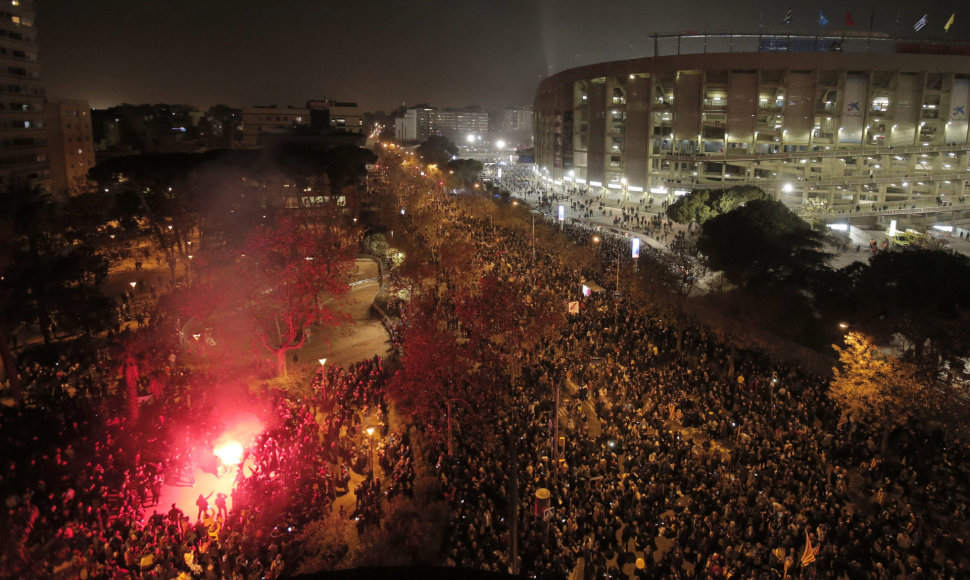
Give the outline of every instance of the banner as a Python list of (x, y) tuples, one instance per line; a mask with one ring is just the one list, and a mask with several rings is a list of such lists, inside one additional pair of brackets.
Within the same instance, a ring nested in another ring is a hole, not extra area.
[(862, 144), (864, 121), (864, 112), (866, 105), (867, 75), (847, 73), (842, 110), (842, 123), (840, 139), (840, 143)]
[(955, 78), (953, 82), (950, 100), (949, 116), (945, 131), (945, 143), (964, 143), (968, 132), (968, 119), (967, 115), (968, 101), (968, 94), (970, 94), (970, 80), (963, 78)]

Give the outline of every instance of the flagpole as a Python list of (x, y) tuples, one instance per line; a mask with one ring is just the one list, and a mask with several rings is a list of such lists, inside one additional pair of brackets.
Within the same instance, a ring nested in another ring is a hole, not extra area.
[(759, 2), (759, 46), (760, 44), (760, 38), (763, 34), (764, 22), (763, 17), (764, 19), (764, 9), (763, 2)]
[(873, 9), (870, 14), (870, 21), (869, 32), (867, 40), (867, 53), (871, 51), (871, 43), (873, 31), (874, 13)]
[(814, 48), (814, 52), (818, 53), (819, 47), (819, 40), (821, 32), (821, 13), (820, 2), (816, 1), (816, 39)]
[(901, 13), (900, 14), (900, 10), (899, 3), (897, 3), (897, 11), (895, 27), (894, 32), (894, 36), (899, 39), (900, 34), (899, 30)]

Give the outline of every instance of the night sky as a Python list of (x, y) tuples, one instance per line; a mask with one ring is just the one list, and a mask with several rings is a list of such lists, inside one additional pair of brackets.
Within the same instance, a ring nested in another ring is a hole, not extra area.
[[(825, 31), (845, 30), (845, 11), (851, 12), (856, 31), (865, 32), (874, 13), (874, 30), (928, 39), (943, 37), (943, 24), (955, 9), (957, 17), (948, 37), (970, 39), (970, 9), (957, 2), (771, 2), (764, 0), (677, 1), (625, 0), (524, 0), (520, 2), (460, 0), (36, 0), (42, 74), (49, 98), (86, 98), (96, 109), (120, 103), (183, 103), (205, 108), (218, 102), (238, 107), (258, 104), (301, 105), (311, 97), (356, 101), (366, 110), (391, 110), (401, 104), (428, 103), (438, 107), (476, 105), (491, 109), (531, 102), (539, 78), (577, 65), (651, 55), (650, 34), (705, 31), (816, 33), (819, 8), (830, 21)], [(919, 33), (913, 31), (913, 23), (928, 11), (928, 26)], [(789, 7), (793, 8), (793, 25), (786, 27), (781, 24)]]

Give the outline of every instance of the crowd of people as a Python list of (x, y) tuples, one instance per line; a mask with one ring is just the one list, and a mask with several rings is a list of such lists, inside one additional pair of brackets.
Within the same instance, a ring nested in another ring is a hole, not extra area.
[[(456, 514), (446, 553), (449, 565), (497, 570), (512, 569), (530, 577), (625, 577), (693, 577), (960, 578), (970, 574), (966, 553), (967, 446), (925, 426), (912, 424), (895, 434), (895, 453), (880, 453), (879, 427), (845, 422), (827, 395), (827, 379), (754, 350), (732, 346), (697, 324), (637, 308), (602, 293), (584, 299), (580, 315), (571, 317), (563, 337), (527, 354), (522, 380), (515, 383), (513, 411), (496, 428), (510, 437), (491, 441), (466, 441), (467, 452), (440, 466), (439, 476)], [(581, 278), (590, 272), (573, 271), (553, 254), (533, 256), (528, 241), (512, 230), (474, 221), (483, 256), (502, 248), (501, 275), (511, 283), (524, 270), (537, 286), (554, 286), (565, 301), (578, 299)], [(570, 394), (560, 408), (558, 433), (565, 438), (560, 463), (552, 447), (556, 385)], [(551, 490), (551, 509), (532, 513), (532, 500), (541, 487)], [(606, 237), (603, 256), (625, 253), (627, 238)], [(589, 244), (592, 231), (581, 226), (566, 226), (565, 231), (575, 242)], [(514, 542), (511, 518), (519, 520)]]
[[(0, 445), (4, 450), (0, 487), (5, 506), (0, 534), (5, 546), (0, 555), (0, 576), (60, 578), (274, 578), (297, 571), (304, 556), (299, 532), (306, 524), (330, 512), (338, 497), (349, 492), (350, 469), (367, 477), (357, 491), (358, 527), (379, 522), (382, 478), (389, 493), (409, 493), (414, 474), (408, 434), (388, 430), (383, 390), (387, 377), (380, 357), (347, 367), (332, 366), (316, 377), (310, 396), (302, 398), (274, 391), (265, 427), (238, 465), (216, 468), (221, 476), (233, 466), (237, 470), (232, 494), (199, 495), (197, 513), (183, 513), (179, 506), (158, 505), (161, 484), (185, 485), (195, 467), (204, 468), (216, 437), (227, 428), (202, 395), (192, 401), (175, 390), (143, 406), (139, 424), (108, 418), (107, 398), (95, 398), (84, 390), (89, 382), (110, 381), (111, 373), (92, 363), (71, 362), (64, 353), (53, 366), (31, 365), (24, 374), (32, 404), (0, 408)], [(362, 417), (374, 425), (381, 470), (374, 476), (367, 459), (371, 441), (363, 435)], [(177, 362), (167, 369), (168, 375), (192, 378), (192, 372)]]
[[(29, 404), (0, 409), (0, 445), (4, 450), (0, 487), (5, 506), (0, 533), (0, 577), (274, 578), (298, 572), (304, 557), (303, 529), (333, 513), (338, 500), (353, 491), (353, 507), (338, 512), (362, 534), (381, 524), (386, 500), (396, 496), (413, 497), (415, 478), (425, 462), (453, 513), (441, 550), (443, 563), (455, 567), (514, 572), (529, 577), (812, 578), (967, 578), (968, 446), (926, 426), (912, 423), (894, 434), (889, 453), (880, 448), (878, 427), (845, 421), (826, 393), (826, 378), (756, 350), (724, 342), (723, 335), (684, 318), (640, 307), (606, 292), (580, 297), (580, 281), (622, 266), (613, 257), (628, 255), (628, 237), (602, 236), (603, 271), (578, 271), (555, 252), (534, 253), (528, 237), (490, 221), (461, 216), (493, 274), (507, 284), (531, 283), (583, 304), (557, 335), (522, 353), (522, 366), (511, 382), (508, 409), (499, 415), (492, 439), (458, 439), (454, 454), (420, 441), (421, 425), (391, 424), (391, 403), (384, 394), (390, 371), (378, 356), (343, 368), (332, 364), (316, 374), (306, 395), (273, 391), (263, 401), (265, 426), (236, 465), (232, 494), (200, 495), (192, 514), (159, 502), (162, 484), (181, 485), (194, 468), (214, 459), (207, 451), (226, 427), (203, 386), (211, 379), (183, 366), (176, 342), (155, 344), (142, 353), (153, 399), (144, 405), (139, 423), (116, 419), (118, 409), (105, 406), (119, 373), (109, 348), (85, 356), (65, 348), (58, 359), (24, 365)], [(655, 215), (650, 207), (620, 209), (616, 225), (640, 230), (660, 240), (674, 233), (660, 205)], [(577, 190), (558, 198), (524, 175), (511, 181), (548, 205), (561, 200), (586, 217), (607, 207)], [(594, 231), (571, 223), (561, 230), (573, 243), (590, 244)], [(155, 327), (164, 320), (152, 315), (144, 324)]]

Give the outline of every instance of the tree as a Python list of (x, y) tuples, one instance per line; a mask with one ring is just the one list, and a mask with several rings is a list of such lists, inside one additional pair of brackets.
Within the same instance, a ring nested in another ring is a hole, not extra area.
[(192, 211), (194, 190), (189, 187), (183, 187), (193, 171), (210, 157), (199, 155), (178, 153), (131, 156), (109, 160), (99, 164), (88, 173), (98, 184), (99, 188), (109, 188), (137, 199), (138, 204), (127, 204), (128, 207), (138, 207), (140, 216), (146, 218), (160, 250), (166, 253), (172, 279), (175, 279), (176, 255), (187, 256), (187, 233), (197, 225), (196, 212)]
[(403, 411), (413, 417), (416, 423), (422, 425), (431, 442), (446, 443), (450, 453), (452, 446), (452, 435), (456, 419), (454, 412), (459, 406), (469, 412), (462, 419), (470, 423), (482, 420), (489, 408), (487, 393), (476, 387), (480, 384), (468, 380), (474, 367), (473, 352), (465, 345), (459, 344), (457, 332), (449, 327), (446, 314), (438, 310), (434, 297), (426, 295), (412, 296), (406, 317), (407, 325), (402, 332), (401, 343), (403, 347), (402, 366), (388, 385), (388, 394)]
[(247, 239), (244, 255), (228, 266), (220, 269), (213, 268), (191, 291), (186, 307), (190, 314), (208, 320), (212, 327), (220, 330), (221, 342), (230, 342), (248, 335), (273, 355), (278, 376), (287, 375), (286, 356), (289, 351), (301, 348), (312, 326), (341, 324), (342, 317), (331, 300), (346, 295), (349, 290), (348, 275), (356, 254), (360, 232), (347, 225), (331, 203), (331, 218), (318, 224), (304, 224), (286, 215), (253, 231)]
[(738, 208), (750, 201), (772, 199), (768, 193), (755, 186), (740, 185), (721, 190), (696, 189), (692, 191), (687, 195), (679, 198), (667, 208), (667, 214), (670, 219), (683, 224), (694, 222), (701, 224), (714, 217), (725, 214)]
[(723, 272), (732, 283), (742, 287), (764, 286), (773, 283), (785, 283), (807, 286), (817, 272), (823, 270), (827, 255), (819, 250), (821, 243), (820, 235), (780, 202), (771, 200), (754, 200), (730, 212), (713, 218), (705, 223), (696, 244), (698, 249), (707, 256), (711, 267)]
[[(928, 379), (936, 379), (941, 372), (958, 376), (963, 372), (965, 358), (970, 355), (970, 337), (966, 331), (970, 318), (970, 295), (966, 290), (970, 285), (970, 258), (953, 252), (912, 248), (878, 253), (872, 257), (867, 267), (858, 272), (853, 293), (856, 320), (851, 321), (874, 335), (882, 343), (896, 343), (901, 346), (904, 358), (916, 364)], [(954, 385), (962, 381), (946, 381)]]
[(350, 146), (339, 146), (328, 151), (326, 161), (326, 170), (331, 189), (339, 192), (343, 187), (361, 184), (367, 175), (367, 166), (378, 161), (378, 156), (368, 149)]
[(702, 224), (710, 218), (712, 214), (709, 204), (709, 191), (705, 189), (703, 190), (694, 190), (687, 195), (679, 198), (673, 203), (668, 206), (667, 211), (668, 217), (678, 223), (687, 224), (694, 222)]
[(250, 273), (256, 283), (249, 288), (254, 291), (248, 310), (256, 323), (256, 333), (262, 345), (276, 356), (278, 374), (286, 376), (286, 353), (291, 350), (301, 348), (306, 339), (309, 326), (320, 324), (335, 324), (338, 320), (337, 311), (321, 301), (319, 295), (338, 297), (348, 293), (347, 279), (357, 248), (357, 233), (333, 224), (322, 224), (317, 227), (300, 226), (292, 219), (282, 218), (275, 225), (255, 231), (248, 244), (247, 259), (251, 265)]
[(426, 164), (430, 164), (436, 165), (440, 168), (445, 166), (452, 158), (458, 154), (459, 150), (449, 139), (441, 136), (433, 135), (417, 147), (416, 151), (417, 155), (421, 157)]
[(101, 294), (100, 288), (108, 273), (108, 261), (91, 246), (91, 241), (78, 237), (80, 230), (71, 225), (73, 216), (67, 214), (63, 205), (53, 203), (47, 194), (35, 189), (11, 191), (4, 195), (2, 214), (10, 220), (7, 262), (2, 282), (5, 316), (14, 325), (35, 328), (49, 345), (56, 328), (66, 333), (91, 333), (103, 330), (107, 320), (113, 312), (113, 303)]
[(834, 376), (830, 383), (829, 396), (839, 407), (845, 417), (857, 422), (865, 422), (872, 426), (884, 425), (882, 447), (884, 451), (890, 434), (895, 427), (904, 424), (925, 405), (926, 391), (915, 377), (915, 368), (896, 359), (883, 356), (865, 335), (850, 331), (845, 338), (845, 348), (833, 345), (839, 357), (840, 365), (833, 368)]
[(15, 361), (9, 347), (11, 335), (21, 330), (31, 333), (39, 332), (47, 345), (54, 341), (56, 329), (67, 334), (93, 334), (105, 329), (115, 310), (114, 302), (103, 295), (100, 288), (108, 272), (107, 260), (91, 246), (93, 239), (74, 223), (74, 216), (65, 211), (66, 205), (53, 203), (47, 194), (24, 183), (13, 183), (0, 196), (0, 354), (16, 399), (22, 395)]
[(447, 172), (449, 186), (466, 190), (480, 179), (483, 166), (480, 161), (472, 159), (455, 159), (447, 162), (445, 169)]

